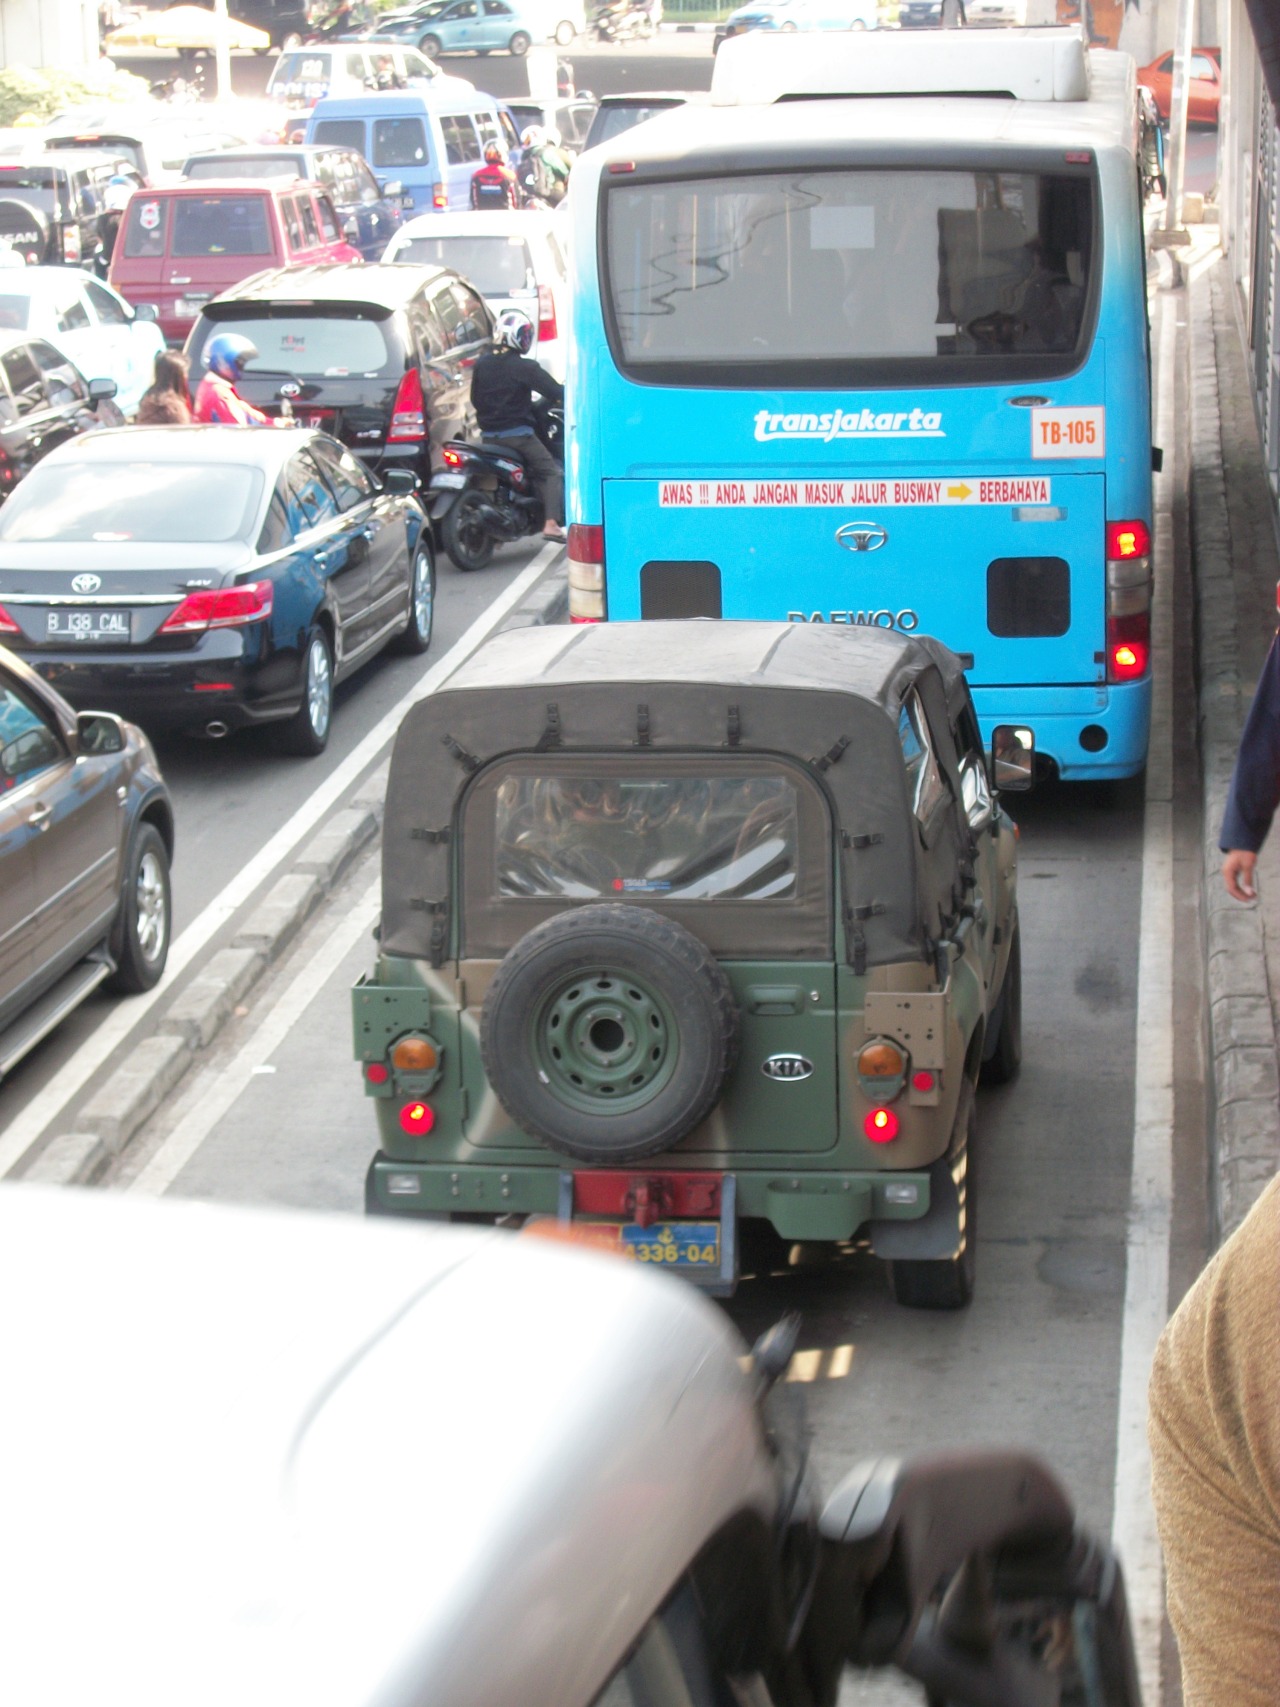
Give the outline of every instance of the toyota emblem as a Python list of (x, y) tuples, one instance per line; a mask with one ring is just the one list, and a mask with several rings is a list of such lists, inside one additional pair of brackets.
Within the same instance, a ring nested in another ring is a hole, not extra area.
[(282, 397), (294, 398), (300, 395), (302, 388), (297, 382), (289, 381), (281, 384), (279, 388), (279, 395)]
[(99, 590), (102, 584), (100, 576), (93, 573), (82, 573), (77, 575), (72, 579), (71, 586), (73, 591), (80, 594), (90, 594)]
[(836, 542), (847, 550), (858, 552), (876, 551), (887, 543), (888, 533), (884, 527), (872, 521), (854, 521), (839, 528), (835, 535)]

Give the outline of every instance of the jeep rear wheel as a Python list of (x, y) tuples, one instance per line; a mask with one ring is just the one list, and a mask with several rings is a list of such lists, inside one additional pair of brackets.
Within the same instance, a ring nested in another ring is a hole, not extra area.
[(490, 987), (482, 1012), (480, 1042), (486, 1075), (507, 1112), (522, 1129), (561, 1154), (592, 1162), (630, 1161), (668, 1149), (695, 1128), (717, 1104), (738, 1052), (739, 1016), (727, 977), (705, 946), (683, 926), (644, 907), (603, 903), (563, 913), (532, 930), (509, 952)]
[(967, 1306), (973, 1297), (976, 1265), (976, 1181), (973, 1137), (976, 1129), (976, 1111), (973, 1087), (966, 1078), (961, 1094), (948, 1159), (957, 1180), (960, 1204), (958, 1248), (950, 1258), (894, 1260), (889, 1264), (892, 1289), (896, 1302), (907, 1307), (938, 1310), (955, 1310)]

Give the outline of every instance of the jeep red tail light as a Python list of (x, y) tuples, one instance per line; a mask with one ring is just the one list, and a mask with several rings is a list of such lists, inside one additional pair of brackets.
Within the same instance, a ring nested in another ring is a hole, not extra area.
[(415, 1101), (406, 1104), (400, 1109), (399, 1122), (404, 1132), (411, 1136), (424, 1136), (430, 1133), (435, 1123), (435, 1115), (429, 1105), (421, 1101)]
[(556, 340), (558, 334), (558, 326), (554, 298), (551, 288), (541, 284), (538, 288), (539, 311), (538, 334), (538, 341)]
[(411, 367), (400, 382), (394, 402), (387, 438), (388, 443), (421, 442), (426, 436), (423, 393), (419, 374), (416, 367)]
[(897, 1136), (899, 1129), (898, 1116), (888, 1107), (875, 1107), (864, 1118), (864, 1133), (872, 1143), (886, 1143), (891, 1141)]
[(567, 543), (569, 602), (569, 615), (572, 622), (602, 621), (606, 615), (604, 587), (604, 531), (602, 526), (574, 523), (568, 528)]
[(390, 1076), (388, 1068), (382, 1062), (374, 1062), (366, 1065), (365, 1070), (366, 1081), (374, 1085), (381, 1085), (386, 1084)]
[(258, 581), (223, 589), (191, 593), (182, 600), (160, 626), (158, 633), (197, 632), (212, 628), (243, 626), (265, 620), (270, 616), (273, 608), (273, 584), (269, 581)]

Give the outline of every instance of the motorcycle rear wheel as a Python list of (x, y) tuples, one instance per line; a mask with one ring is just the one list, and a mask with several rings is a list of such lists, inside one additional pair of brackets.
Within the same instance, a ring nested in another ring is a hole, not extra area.
[(479, 514), (484, 501), (477, 492), (464, 492), (443, 518), (441, 529), (443, 544), (450, 558), (460, 571), (467, 572), (485, 567), (493, 555), (494, 541), (484, 526)]

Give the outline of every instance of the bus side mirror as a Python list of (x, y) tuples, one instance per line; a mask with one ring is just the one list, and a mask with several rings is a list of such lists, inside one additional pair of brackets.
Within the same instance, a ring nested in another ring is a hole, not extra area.
[(815, 1677), (831, 1694), (842, 1666), (893, 1665), (924, 1684), (929, 1699), (945, 1700), (954, 1707), (979, 1707), (995, 1701), (1034, 1703), (1087, 1698), (1098, 1707), (1141, 1707), (1137, 1671), (1120, 1567), (1109, 1550), (1076, 1527), (1070, 1501), (1052, 1473), (1032, 1456), (1010, 1451), (968, 1451), (907, 1460), (888, 1458), (862, 1463), (837, 1488), (819, 1518), (821, 1555), (808, 1632)]
[(992, 731), (992, 743), (989, 758), (989, 773), (992, 787), (999, 792), (1025, 791), (1034, 783), (1034, 732), (1028, 728), (1000, 724)]

